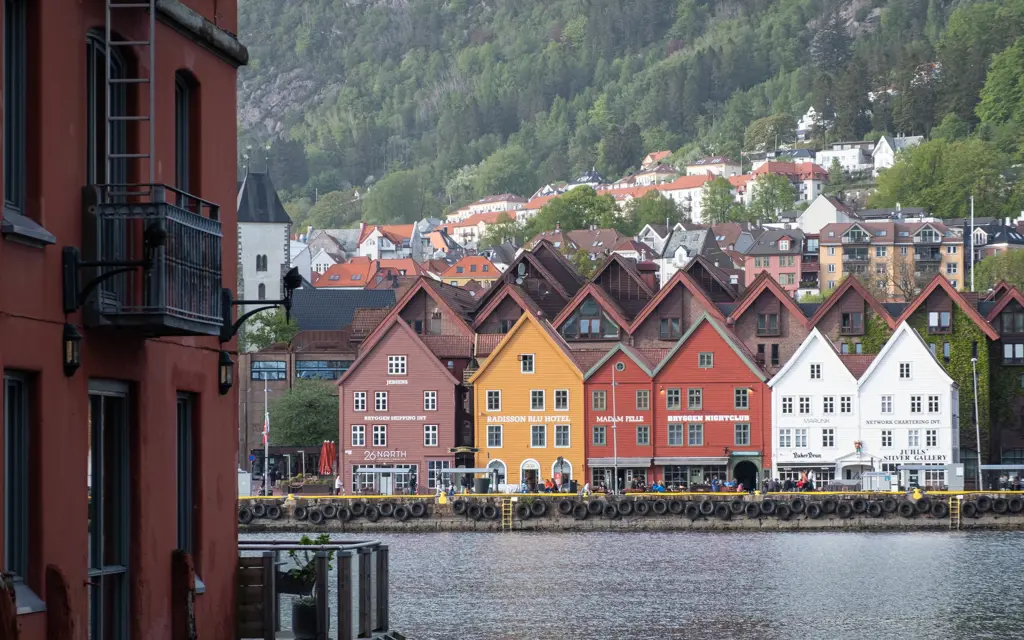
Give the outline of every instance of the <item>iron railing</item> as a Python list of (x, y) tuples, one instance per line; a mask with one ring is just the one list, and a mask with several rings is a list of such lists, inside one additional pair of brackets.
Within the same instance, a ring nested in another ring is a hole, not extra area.
[[(87, 258), (110, 262), (150, 260), (149, 267), (129, 271), (110, 278), (99, 286), (86, 322), (95, 326), (136, 327), (156, 335), (218, 335), (222, 322), (220, 291), (222, 287), (222, 234), (218, 205), (164, 185), (90, 185), (86, 190), (84, 248)], [(147, 247), (143, 241), (143, 232), (155, 226), (164, 232), (163, 246)], [(98, 267), (97, 275), (106, 268)]]
[[(240, 639), (257, 638), (264, 640), (291, 637), (291, 615), (289, 595), (277, 591), (289, 568), (288, 551), (309, 552), (313, 557), (316, 577), (312, 595), (316, 603), (317, 639), (336, 638), (340, 640), (371, 638), (379, 640), (403, 637), (390, 629), (389, 576), (389, 551), (387, 545), (372, 541), (342, 541), (321, 545), (301, 545), (293, 541), (268, 540), (264, 541), (239, 542), (240, 565), (261, 568), (265, 577), (262, 589), (255, 590), (260, 602), (239, 598), (239, 628), (235, 636)], [(251, 586), (243, 583), (240, 570), (239, 588), (253, 593)]]

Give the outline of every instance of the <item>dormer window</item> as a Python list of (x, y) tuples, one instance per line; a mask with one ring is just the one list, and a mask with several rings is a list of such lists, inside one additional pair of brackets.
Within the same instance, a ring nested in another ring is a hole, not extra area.
[(788, 251), (790, 246), (790, 241), (787, 239), (780, 239), (778, 242), (778, 247), (780, 251)]
[(947, 311), (928, 312), (928, 333), (951, 333), (951, 312)]
[(600, 307), (592, 298), (585, 301), (575, 313), (570, 316), (562, 326), (561, 333), (566, 339), (617, 339), (619, 335), (619, 327)]
[(1017, 335), (1024, 334), (1024, 311), (1017, 311), (1013, 312), (1004, 312), (1000, 314), (1001, 322), (1001, 329), (1003, 334), (1012, 334)]
[(757, 314), (757, 327), (756, 334), (759, 336), (774, 336), (779, 335), (778, 317), (778, 313)]
[(921, 243), (936, 243), (940, 242), (941, 238), (938, 232), (929, 227), (927, 227), (920, 230), (914, 238), (914, 242)]
[(841, 335), (864, 335), (864, 325), (863, 320), (864, 314), (861, 312), (848, 312), (842, 313), (841, 320)]

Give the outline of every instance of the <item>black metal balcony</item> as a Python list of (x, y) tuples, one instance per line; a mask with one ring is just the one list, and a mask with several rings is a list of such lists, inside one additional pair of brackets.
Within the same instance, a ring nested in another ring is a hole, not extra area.
[(83, 318), (86, 326), (131, 329), (149, 336), (219, 335), (223, 321), (221, 294), (222, 280), (222, 233), (218, 205), (163, 185), (91, 185), (84, 188), (83, 260), (104, 263), (138, 263), (138, 268), (115, 269), (108, 266), (82, 265), (82, 279), (87, 281), (115, 270), (120, 272), (104, 280), (83, 301)]

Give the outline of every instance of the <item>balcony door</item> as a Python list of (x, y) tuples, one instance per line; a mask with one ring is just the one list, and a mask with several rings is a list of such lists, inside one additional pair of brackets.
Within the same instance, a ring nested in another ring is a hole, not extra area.
[(128, 573), (129, 569), (129, 448), (128, 444), (129, 402), (127, 386), (122, 383), (103, 381), (90, 381), (89, 400), (89, 552), (88, 556), (89, 594), (88, 628), (90, 640), (123, 640), (129, 637)]

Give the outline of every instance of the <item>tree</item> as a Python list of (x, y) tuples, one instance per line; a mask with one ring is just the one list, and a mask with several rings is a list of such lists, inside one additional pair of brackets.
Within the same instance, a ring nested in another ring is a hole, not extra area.
[(955, 113), (948, 113), (944, 117), (940, 124), (933, 128), (930, 135), (931, 139), (943, 139), (947, 141), (959, 140), (968, 137), (969, 133), (969, 128), (967, 123), (962, 121)]
[(326, 440), (338, 440), (338, 424), (339, 404), (336, 386), (332, 382), (296, 379), (295, 385), (282, 396), (270, 403), (270, 443), (276, 446), (304, 446), (317, 447)]
[(643, 142), (640, 127), (634, 123), (624, 126), (610, 126), (602, 138), (598, 148), (598, 161), (601, 171), (609, 175), (620, 176), (629, 168), (638, 165), (643, 156)]
[(1008, 164), (1008, 158), (991, 144), (976, 138), (950, 141), (940, 139), (928, 141), (900, 153), (894, 165), (878, 176), (878, 191), (870, 199), (870, 205), (876, 207), (894, 207), (898, 204), (921, 207), (942, 218), (965, 217), (969, 212), (969, 198), (974, 195), (977, 216), (998, 216), (1007, 211), (1007, 206), (1014, 204), (1008, 199), (1009, 189), (1001, 172)]
[(342, 228), (354, 223), (358, 222), (361, 211), (361, 202), (348, 192), (332, 191), (321, 196), (309, 210), (306, 219), (307, 223), (317, 229)]
[(771, 149), (777, 149), (779, 144), (788, 143), (795, 139), (795, 119), (788, 114), (777, 114), (755, 120), (747, 127), (744, 136), (744, 147), (751, 151), (761, 151)]
[(492, 224), (486, 225), (480, 240), (478, 243), (477, 248), (481, 250), (493, 246), (500, 245), (506, 242), (512, 242), (518, 244), (524, 240), (525, 225), (514, 216), (506, 213), (498, 217), (497, 221)]
[(582, 249), (574, 251), (564, 246), (561, 250), (562, 254), (571, 262), (578, 273), (588, 279), (592, 276), (598, 265), (596, 261), (590, 259), (588, 252)]
[(474, 180), (477, 197), (484, 197), (490, 195), (509, 193), (528, 197), (535, 189), (536, 176), (531, 168), (531, 162), (529, 154), (520, 146), (512, 145), (498, 150), (492, 154), (480, 164)]
[(838, 158), (834, 157), (831, 162), (828, 168), (829, 185), (834, 188), (841, 187), (846, 181), (846, 174)]
[(635, 235), (648, 224), (665, 224), (667, 220), (671, 225), (683, 218), (682, 212), (675, 201), (665, 197), (658, 191), (650, 191), (641, 197), (633, 200), (627, 205), (627, 218), (631, 224), (632, 229), (624, 232), (628, 235)]
[(758, 176), (752, 185), (753, 195), (748, 211), (750, 217), (755, 220), (763, 222), (775, 222), (781, 212), (792, 208), (795, 201), (795, 191), (792, 184), (788, 178), (777, 174), (766, 173)]
[(729, 221), (737, 216), (737, 210), (742, 211), (742, 206), (735, 202), (732, 184), (726, 178), (717, 177), (704, 185), (702, 196), (702, 214), (704, 223), (720, 223)]
[(527, 223), (527, 234), (530, 238), (540, 232), (554, 230), (557, 224), (563, 230), (585, 229), (592, 225), (599, 224), (600, 219), (618, 215), (619, 211), (611, 195), (598, 195), (592, 188), (583, 186), (574, 188), (547, 203), (536, 216)]
[(258, 351), (278, 343), (289, 344), (299, 330), (294, 318), (286, 320), (284, 311), (281, 307), (270, 310), (266, 310), (256, 314), (244, 325), (239, 339), (241, 351)]
[(859, 140), (871, 127), (869, 115), (871, 104), (868, 97), (870, 87), (867, 66), (861, 58), (858, 56), (853, 58), (839, 77), (836, 89), (834, 135), (841, 140)]
[(369, 192), (364, 201), (364, 217), (366, 222), (379, 224), (415, 222), (425, 217), (440, 214), (440, 203), (426, 190), (426, 182), (417, 171), (396, 171), (389, 174), (380, 180)]
[(840, 5), (836, 3), (823, 18), (812, 39), (810, 47), (811, 58), (817, 68), (828, 74), (836, 74), (845, 66), (850, 54), (851, 39), (847, 29), (846, 21)]
[(478, 170), (478, 166), (472, 165), (467, 165), (462, 167), (452, 175), (445, 184), (445, 194), (448, 198), (450, 205), (456, 203), (464, 203), (473, 199), (475, 192), (476, 174)]
[(1000, 281), (1005, 281), (1009, 284), (1015, 286), (1019, 289), (1024, 289), (1024, 250), (1012, 250), (985, 258), (974, 266), (975, 286), (977, 291), (985, 291), (993, 287)]

